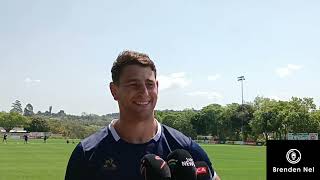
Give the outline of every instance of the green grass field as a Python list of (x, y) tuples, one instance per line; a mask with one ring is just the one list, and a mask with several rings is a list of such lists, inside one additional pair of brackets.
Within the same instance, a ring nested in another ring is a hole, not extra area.
[(30, 140), (29, 144), (24, 144), (23, 140), (9, 140), (7, 144), (0, 143), (0, 180), (60, 180), (64, 179), (64, 175), (68, 159), (70, 155), (76, 144), (71, 144), (73, 143), (66, 144), (66, 141), (63, 140), (49, 139), (47, 143), (43, 143), (43, 140)]
[(202, 145), (202, 146), (208, 154), (217, 172), (222, 180), (266, 180), (266, 146), (257, 146), (235, 145)]
[[(71, 143), (67, 144), (64, 140), (49, 139), (46, 144), (41, 140), (32, 140), (27, 144), (23, 144), (23, 140), (9, 140), (8, 144), (4, 144), (0, 141), (0, 180), (60, 180), (64, 179), (64, 174), (69, 157), (76, 144)], [(227, 145), (202, 145), (210, 157), (218, 173), (223, 180), (261, 180), (266, 179), (266, 147)]]

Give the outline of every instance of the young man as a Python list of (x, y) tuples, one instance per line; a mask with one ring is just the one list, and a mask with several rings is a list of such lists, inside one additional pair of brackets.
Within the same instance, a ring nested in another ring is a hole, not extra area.
[(213, 170), (211, 163), (207, 155), (200, 146), (178, 131), (167, 126), (161, 124), (154, 118), (154, 109), (156, 105), (158, 97), (158, 82), (156, 79), (156, 69), (154, 64), (146, 54), (130, 51), (124, 51), (118, 57), (114, 63), (111, 70), (113, 82), (110, 83), (110, 89), (114, 100), (118, 102), (120, 116), (118, 120), (114, 120), (106, 127), (100, 131), (90, 136), (79, 143), (71, 155), (66, 172), (65, 180), (86, 180), (84, 179), (100, 180), (104, 179), (111, 180), (143, 180), (143, 176), (140, 173), (140, 160), (146, 154), (150, 153), (158, 155), (165, 160), (169, 153), (176, 149), (184, 149), (190, 152), (193, 157), (194, 161), (206, 161), (215, 176), (214, 179), (220, 179)]
[(48, 135), (44, 135), (44, 143), (46, 143), (48, 137), (46, 136)]
[(7, 143), (7, 133), (4, 133), (3, 138), (3, 144), (4, 142)]
[(24, 144), (27, 144), (28, 142), (28, 135), (26, 134), (24, 134)]

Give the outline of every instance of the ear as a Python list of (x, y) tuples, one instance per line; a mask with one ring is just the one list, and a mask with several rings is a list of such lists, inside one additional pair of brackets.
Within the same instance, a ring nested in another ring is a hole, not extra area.
[(115, 83), (111, 82), (109, 85), (110, 90), (112, 95), (115, 101), (116, 100), (117, 102), (118, 98), (118, 94), (117, 96), (118, 92), (118, 87)]
[(157, 91), (158, 93), (159, 85), (158, 80), (156, 80)]

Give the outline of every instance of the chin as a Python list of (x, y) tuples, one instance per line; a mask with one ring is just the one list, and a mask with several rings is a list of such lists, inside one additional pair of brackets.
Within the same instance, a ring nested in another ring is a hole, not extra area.
[(135, 115), (143, 117), (147, 117), (155, 115), (154, 114), (153, 108), (151, 111), (151, 109), (145, 110), (147, 109), (140, 110), (142, 109), (138, 110), (135, 110)]

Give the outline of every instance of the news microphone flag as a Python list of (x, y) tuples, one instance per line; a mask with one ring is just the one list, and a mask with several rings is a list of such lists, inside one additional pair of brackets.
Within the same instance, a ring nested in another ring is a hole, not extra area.
[(141, 163), (140, 167), (141, 173), (144, 179), (145, 180), (170, 180), (171, 176), (171, 173), (168, 165), (162, 158), (154, 154), (147, 154), (141, 159)]
[(192, 157), (188, 151), (181, 149), (177, 149), (169, 154), (167, 158), (167, 162), (170, 168), (171, 174), (171, 179), (174, 180), (195, 180), (197, 179), (196, 174), (196, 168)]
[(196, 168), (197, 180), (212, 180), (212, 175), (206, 162), (202, 161), (196, 161), (195, 164)]

